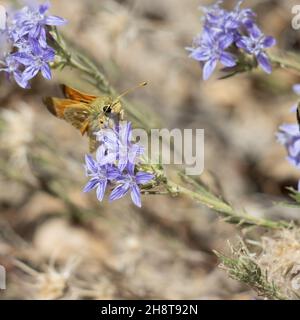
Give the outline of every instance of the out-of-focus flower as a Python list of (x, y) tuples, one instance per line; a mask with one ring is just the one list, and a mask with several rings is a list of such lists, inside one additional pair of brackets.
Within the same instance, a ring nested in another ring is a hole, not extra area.
[(234, 38), (240, 36), (240, 27), (246, 27), (254, 21), (255, 17), (255, 13), (249, 8), (243, 9), (240, 8), (243, 1), (239, 1), (235, 7), (232, 11), (228, 11), (220, 7), (223, 1), (217, 1), (215, 4), (209, 7), (203, 7), (204, 17), (203, 22), (204, 31), (212, 33), (220, 33), (224, 34), (229, 35)]
[(46, 3), (39, 5), (30, 4), (15, 12), (10, 13), (7, 20), (6, 28), (2, 33), (2, 40), (9, 44), (8, 49), (3, 55), (0, 62), (3, 67), (0, 70), (5, 72), (14, 78), (21, 88), (30, 88), (29, 81), (41, 72), (45, 79), (51, 79), (51, 71), (49, 63), (55, 60), (55, 50), (49, 46), (47, 42), (48, 32), (50, 26), (60, 26), (65, 24), (66, 20), (57, 16), (45, 15), (50, 6), (49, 2)]
[[(202, 33), (196, 37), (192, 48), (186, 48), (190, 52), (190, 57), (200, 62), (203, 66), (203, 79), (207, 80), (211, 75), (215, 69), (219, 61), (226, 67), (230, 68), (236, 66), (237, 56), (241, 54), (246, 54), (251, 55), (256, 58), (258, 63), (266, 73), (271, 73), (271, 64), (265, 50), (275, 45), (276, 42), (274, 38), (269, 36), (264, 36), (255, 23), (255, 14), (250, 8), (241, 9), (241, 5), (243, 1), (239, 1), (235, 8), (231, 11), (226, 10), (220, 6), (223, 1), (219, 1), (208, 8), (204, 8), (203, 29)], [(238, 46), (240, 51), (236, 50)]]
[(35, 77), (40, 71), (44, 78), (50, 80), (51, 78), (51, 71), (49, 63), (53, 61), (55, 57), (55, 51), (51, 48), (42, 48), (38, 43), (34, 43), (32, 47), (32, 53), (22, 53), (20, 52), (15, 54), (15, 58), (24, 65), (25, 69), (23, 72), (23, 78), (28, 81)]
[(300, 96), (300, 84), (295, 84), (293, 87), (293, 89), (294, 93)]
[(16, 57), (15, 54), (10, 54), (12, 55), (8, 55), (2, 63), (2, 68), (0, 68), (0, 71), (4, 71), (7, 75), (8, 78), (14, 78), (18, 85), (23, 88), (28, 88), (29, 85), (20, 69), (21, 64)]
[(265, 51), (268, 47), (269, 48), (273, 47), (276, 43), (276, 39), (270, 36), (265, 36), (258, 27), (254, 25), (250, 30), (250, 37), (241, 37), (236, 43), (238, 47), (244, 50), (248, 53), (256, 57), (258, 63), (263, 70), (267, 73), (272, 73), (272, 67), (269, 59)]
[(102, 201), (104, 197), (106, 189), (108, 185), (115, 187), (110, 196), (110, 201), (114, 201), (123, 198), (130, 190), (132, 200), (136, 206), (141, 207), (141, 197), (140, 186), (148, 183), (154, 178), (153, 174), (141, 171), (138, 165), (140, 158), (144, 150), (138, 143), (132, 143), (132, 126), (130, 122), (121, 122), (113, 128), (109, 128), (103, 129), (96, 133), (97, 139), (100, 144), (96, 152), (96, 161), (89, 155), (86, 156), (86, 173), (91, 178), (83, 192), (89, 192), (96, 189), (98, 201)]
[[(300, 96), (300, 84), (296, 84), (293, 86), (293, 90), (296, 95)], [(298, 103), (294, 104), (291, 108), (291, 112), (293, 113), (296, 112), (298, 107)]]
[(13, 20), (13, 24), (14, 26), (12, 34), (14, 41), (17, 41), (21, 38), (28, 35), (29, 38), (34, 39), (39, 41), (42, 46), (47, 46), (46, 37), (46, 33), (45, 26), (60, 26), (66, 24), (66, 20), (62, 18), (55, 16), (47, 16), (46, 13), (50, 7), (50, 2), (45, 3), (38, 6), (34, 5), (26, 6), (16, 13)]
[(284, 124), (279, 128), (279, 132), (277, 133), (277, 137), (278, 141), (286, 147), (288, 154), (287, 160), (294, 166), (300, 169), (300, 136), (299, 125), (297, 124)]
[[(300, 128), (299, 124), (284, 124), (279, 127), (279, 131), (277, 134), (277, 138), (280, 143), (286, 147), (288, 155), (287, 158), (288, 162), (300, 170)], [(295, 94), (300, 95), (300, 84), (296, 84), (292, 87)], [(291, 112), (296, 112), (299, 104), (295, 104), (291, 109)], [(298, 185), (298, 192), (300, 192), (300, 179)]]
[(230, 36), (213, 34), (209, 34), (209, 32), (205, 32), (201, 39), (198, 47), (194, 49), (192, 48), (189, 49), (191, 52), (190, 56), (196, 60), (204, 63), (203, 72), (203, 79), (206, 80), (209, 78), (215, 69), (219, 60), (225, 67), (232, 67), (236, 65), (236, 61), (231, 53), (224, 51), (233, 43), (233, 38)]

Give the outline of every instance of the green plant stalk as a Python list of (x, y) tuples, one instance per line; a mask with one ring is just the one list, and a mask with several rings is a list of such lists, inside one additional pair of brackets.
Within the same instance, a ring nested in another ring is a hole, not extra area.
[(228, 204), (221, 199), (216, 197), (208, 192), (205, 193), (201, 192), (193, 191), (185, 187), (171, 181), (168, 181), (168, 188), (171, 194), (176, 194), (186, 196), (191, 199), (196, 201), (221, 214), (224, 218), (227, 223), (238, 225), (242, 227), (247, 227), (254, 226), (261, 227), (269, 229), (276, 229), (291, 228), (294, 226), (288, 222), (282, 221), (275, 221), (267, 219), (256, 217), (246, 213), (247, 212), (238, 212)]
[(292, 53), (275, 53), (273, 54), (268, 54), (269, 57), (272, 63), (273, 64), (278, 67), (283, 69), (287, 69), (297, 71), (295, 72), (300, 73), (300, 60)]

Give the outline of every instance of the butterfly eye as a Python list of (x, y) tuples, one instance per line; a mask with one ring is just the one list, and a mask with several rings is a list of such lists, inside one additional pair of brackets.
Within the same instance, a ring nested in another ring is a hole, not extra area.
[(106, 113), (111, 113), (112, 109), (110, 105), (106, 105), (108, 106), (104, 106), (103, 111)]

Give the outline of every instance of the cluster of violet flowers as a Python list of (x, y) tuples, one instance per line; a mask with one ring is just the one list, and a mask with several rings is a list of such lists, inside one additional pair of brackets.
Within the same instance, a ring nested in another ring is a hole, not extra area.
[[(280, 126), (277, 135), (278, 142), (285, 146), (287, 153), (287, 159), (290, 164), (299, 169), (300, 169), (300, 131), (299, 124), (293, 123), (287, 123)], [(300, 83), (293, 86), (293, 90), (296, 94), (300, 96)], [(292, 112), (296, 112), (297, 108), (297, 105), (294, 105), (291, 109)], [(300, 192), (300, 180), (298, 186), (298, 192)]]
[(49, 64), (54, 61), (55, 55), (55, 51), (47, 42), (49, 34), (49, 27), (54, 26), (60, 26), (66, 24), (66, 20), (59, 17), (46, 14), (51, 4), (48, 2), (40, 5), (30, 4), (17, 11), (10, 12), (8, 15), (5, 29), (1, 31), (1, 51), (0, 71), (4, 71), (9, 79), (14, 78), (18, 85), (23, 88), (30, 88), (29, 81), (35, 77), (40, 71), (45, 79), (51, 80), (51, 69)]
[(235, 8), (230, 12), (221, 7), (223, 1), (219, 1), (212, 6), (203, 8), (204, 13), (203, 22), (203, 28), (201, 33), (194, 40), (193, 47), (187, 49), (190, 53), (190, 57), (200, 62), (203, 67), (203, 79), (206, 80), (212, 75), (219, 62), (224, 66), (228, 68), (236, 67), (238, 60), (238, 56), (242, 54), (252, 56), (257, 62), (260, 67), (267, 73), (271, 73), (272, 67), (265, 50), (272, 47), (276, 44), (276, 40), (270, 36), (265, 36), (257, 25), (255, 20), (256, 16), (254, 12), (248, 8), (244, 9), (240, 8), (243, 1), (239, 1)]
[(141, 171), (139, 166), (144, 150), (140, 143), (132, 143), (132, 126), (130, 122), (121, 122), (113, 128), (104, 128), (95, 134), (99, 143), (95, 159), (90, 155), (86, 155), (85, 159), (86, 165), (85, 164), (86, 173), (90, 180), (84, 188), (84, 192), (89, 192), (96, 189), (97, 199), (101, 202), (104, 198), (106, 190), (109, 186), (112, 190), (109, 200), (114, 201), (123, 198), (126, 194), (130, 193), (132, 201), (136, 206), (141, 207), (141, 191), (140, 187), (150, 182), (154, 178), (153, 174), (147, 172)]

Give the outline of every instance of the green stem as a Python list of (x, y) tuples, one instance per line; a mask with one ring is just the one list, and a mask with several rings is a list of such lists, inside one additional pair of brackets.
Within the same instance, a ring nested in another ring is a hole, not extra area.
[(101, 90), (102, 92), (106, 94), (113, 95), (115, 94), (115, 90), (110, 86), (108, 82), (104, 76), (98, 69), (93, 67), (92, 64), (89, 68), (77, 60), (75, 59), (73, 55), (72, 54), (68, 62), (68, 66), (72, 68), (76, 69), (82, 72), (92, 78), (95, 79), (95, 83), (92, 83), (96, 88)]
[(293, 70), (299, 73), (300, 73), (300, 61), (296, 56), (291, 53), (281, 53), (277, 54), (269, 54), (269, 59), (270, 57), (271, 62), (279, 67), (284, 69), (288, 69)]
[(232, 207), (221, 199), (216, 197), (208, 192), (199, 192), (193, 191), (189, 189), (171, 181), (168, 181), (168, 186), (170, 193), (182, 195), (186, 196), (193, 200), (197, 201), (211, 209), (212, 209), (219, 213), (224, 217), (226, 222), (238, 225), (242, 227), (256, 226), (263, 227), (269, 229), (273, 229), (292, 228), (291, 224), (284, 221), (273, 221), (268, 219), (260, 218), (250, 215), (244, 212), (240, 213), (235, 211)]

